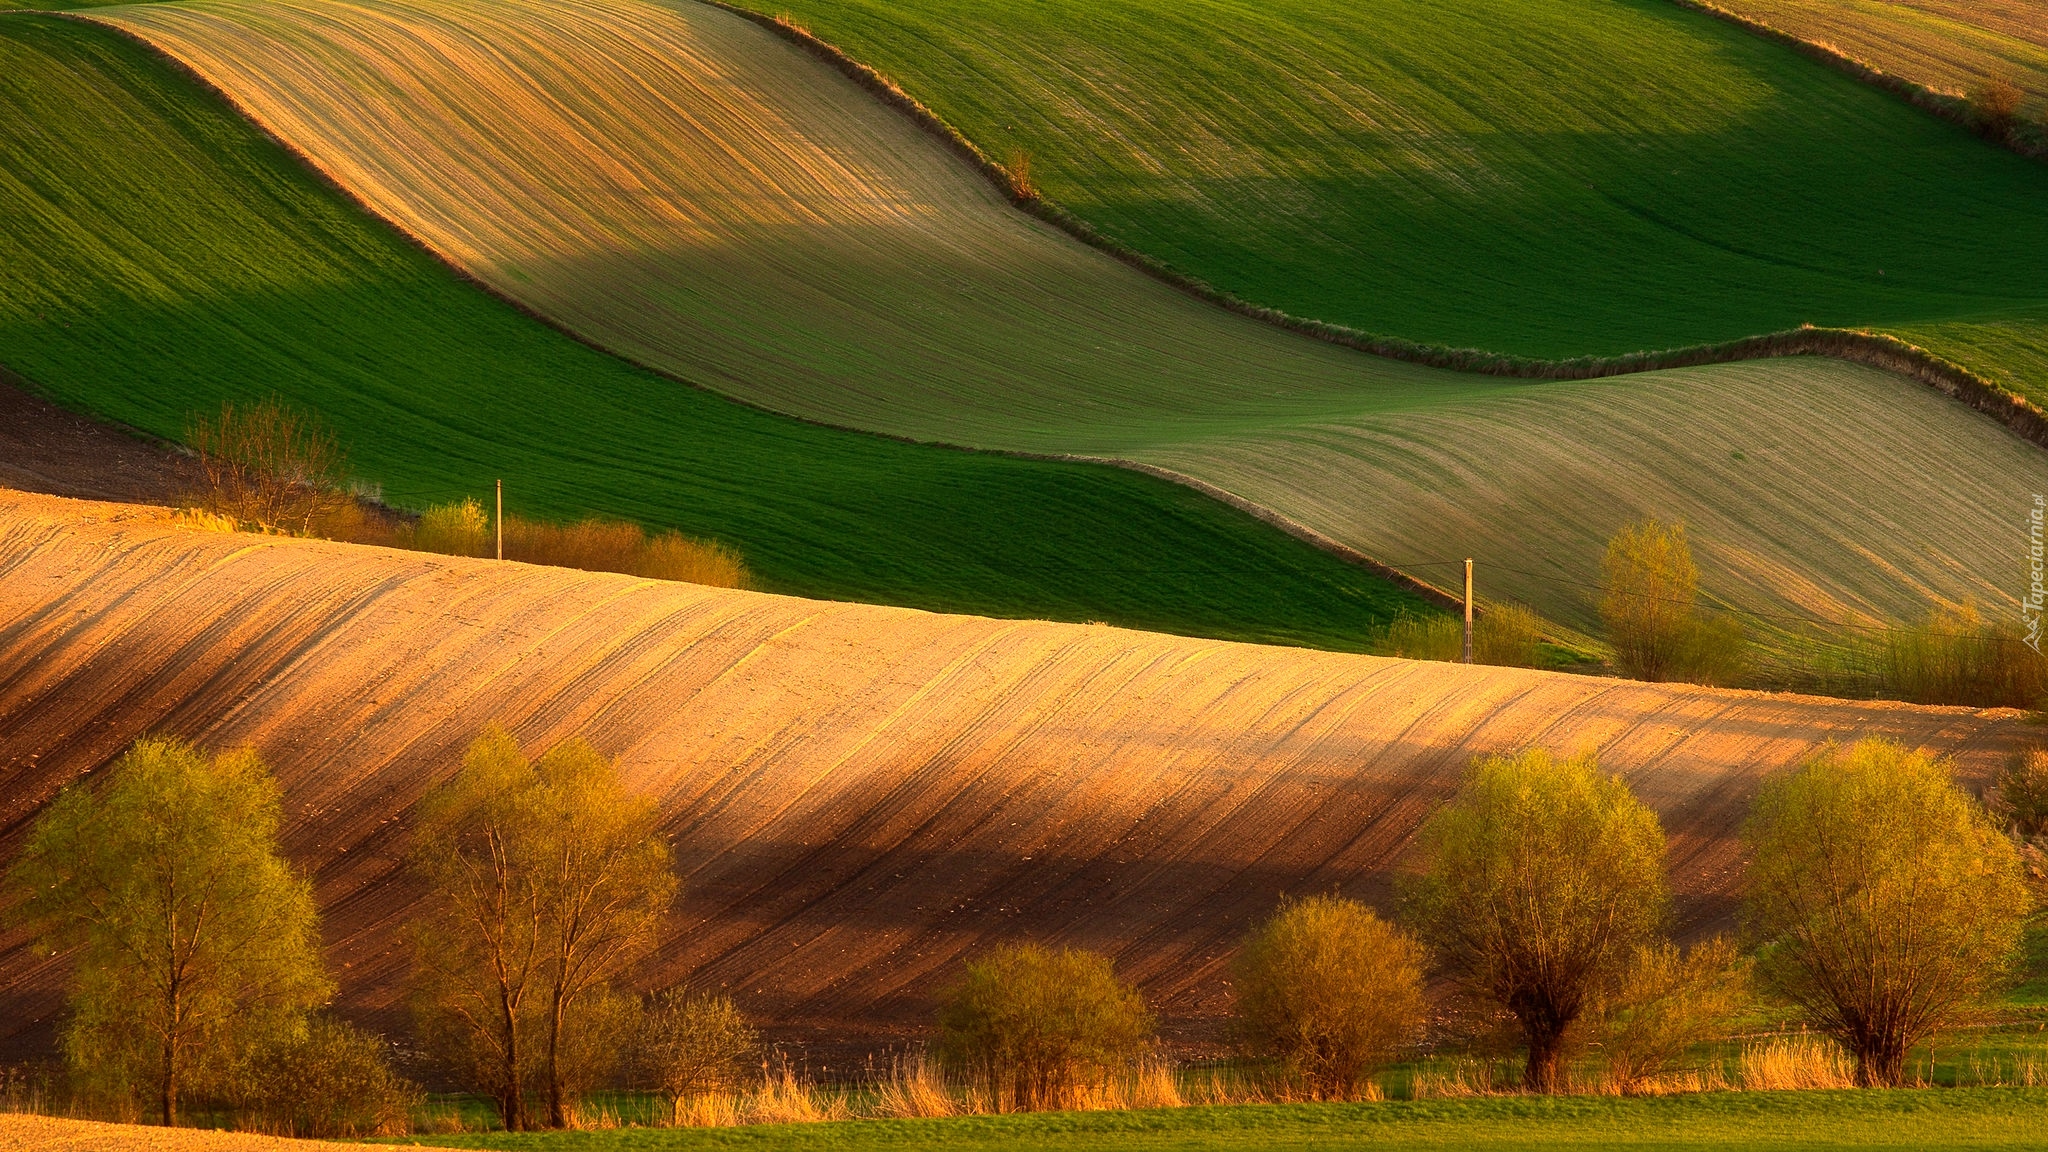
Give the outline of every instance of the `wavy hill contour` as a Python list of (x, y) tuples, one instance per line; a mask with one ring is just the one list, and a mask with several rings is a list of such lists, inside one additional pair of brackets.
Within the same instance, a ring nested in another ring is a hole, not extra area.
[(1650, 514), (1692, 525), (1710, 597), (1766, 615), (1765, 632), (1817, 616), (1866, 622), (1918, 617), (1935, 601), (2009, 609), (2023, 580), (2011, 536), (2032, 492), (2048, 490), (2048, 459), (1985, 419), (1896, 376), (1808, 357), (1543, 385), (1433, 371), (1310, 341), (1189, 299), (1015, 210), (957, 156), (821, 62), (738, 16), (688, 0), (195, 0), (96, 11), (194, 67), (366, 203), (502, 293), (624, 354), (773, 409), (922, 440), (1137, 461), (1207, 482), (1424, 578), (1444, 579), (1463, 555), (1480, 559), (1482, 594), (1525, 601), (1556, 620), (1590, 630), (1599, 548), (1620, 523)]
[[(533, 747), (581, 733), (618, 760), (630, 786), (656, 798), (687, 885), (647, 984), (698, 975), (790, 1034), (865, 1042), (922, 1024), (935, 986), (963, 956), (1000, 939), (1035, 938), (1107, 949), (1176, 1027), (1198, 1029), (1226, 1004), (1221, 972), (1236, 939), (1283, 894), (1336, 889), (1386, 904), (1390, 876), (1420, 819), (1450, 792), (1472, 755), (1539, 745), (1566, 753), (1592, 748), (1663, 816), (1687, 930), (1727, 925), (1738, 856), (1733, 835), (1758, 780), (1832, 740), (1877, 733), (1955, 756), (1964, 779), (1981, 782), (2027, 734), (2018, 715), (1660, 685), (1193, 640), (1101, 627), (951, 616), (298, 540), (180, 530), (163, 510), (0, 493), (0, 859), (59, 787), (88, 780), (141, 734), (169, 731), (211, 747), (254, 745), (285, 785), (285, 848), (313, 876), (346, 1009), (391, 1023), (404, 965), (397, 934), (416, 893), (399, 869), (409, 806), (456, 767), (463, 746), (483, 724), (500, 720)], [(12, 933), (0, 935), (0, 1028), (14, 1049), (46, 1037), (59, 997), (59, 970)]]

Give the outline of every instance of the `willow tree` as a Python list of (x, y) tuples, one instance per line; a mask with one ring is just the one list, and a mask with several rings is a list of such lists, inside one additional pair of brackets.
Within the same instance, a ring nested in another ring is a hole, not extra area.
[(1748, 927), (1763, 945), (1758, 968), (1767, 985), (1800, 1007), (1816, 1025), (1837, 1037), (1856, 1058), (1858, 1083), (1882, 1087), (1899, 1084), (1909, 1050), (1999, 989), (2008, 978), (2031, 902), (2016, 849), (1977, 802), (1955, 785), (1945, 762), (1887, 741), (1865, 740), (1848, 749), (1829, 749), (1761, 790), (1744, 833), (1751, 855), (1744, 909)]
[(211, 757), (176, 739), (143, 739), (118, 760), (99, 787), (66, 788), (38, 818), (8, 879), (41, 946), (74, 954), (64, 1046), (67, 1059), (84, 1077), (128, 1094), (146, 1089), (163, 1124), (176, 1124), (182, 1095), (219, 1086), (237, 1058), (300, 1021), (305, 1011), (333, 993), (320, 959), (318, 920), (309, 885), (280, 855), (276, 839), (281, 817), (279, 788), (257, 755), (245, 749)]
[(1477, 759), (1457, 796), (1428, 820), (1420, 832), (1425, 868), (1404, 892), (1405, 912), (1452, 978), (1513, 1014), (1527, 1041), (1526, 1088), (1554, 1092), (1567, 1033), (1643, 945), (1657, 941), (1668, 912), (1664, 835), (1657, 819), (1618, 778), (1604, 774), (1590, 755), (1559, 761), (1540, 749), (1509, 758)]
[(518, 1131), (531, 1124), (526, 1098), (530, 1086), (545, 1095), (548, 1125), (565, 1126), (579, 1082), (618, 1045), (592, 1033), (616, 1027), (619, 1003), (611, 984), (653, 947), (660, 918), (677, 892), (667, 845), (656, 834), (654, 804), (626, 792), (612, 763), (581, 740), (565, 741), (532, 762), (507, 732), (493, 725), (471, 744), (459, 775), (423, 799), (414, 830), (412, 864), (430, 892), (428, 913), (414, 925), (415, 1005), (425, 1033), (444, 1058), (468, 1071), (496, 1098), (506, 1127)]

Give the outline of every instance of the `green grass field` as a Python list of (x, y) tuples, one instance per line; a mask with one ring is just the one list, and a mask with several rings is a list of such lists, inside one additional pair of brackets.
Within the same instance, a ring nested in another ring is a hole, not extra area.
[(164, 436), (179, 436), (189, 412), (272, 393), (319, 413), (339, 429), (357, 473), (403, 505), (488, 493), (494, 476), (506, 478), (509, 510), (550, 518), (602, 513), (734, 542), (770, 590), (1000, 615), (1109, 621), (1168, 631), (1356, 649), (1393, 612), (1427, 610), (1419, 600), (1241, 514), (1172, 484), (1105, 467), (1052, 464), (907, 444), (767, 415), (628, 366), (560, 335), (476, 290), (329, 191), (239, 117), (142, 48), (107, 29), (39, 15), (0, 16), (0, 156), (0, 362), (39, 384), (53, 400)]
[(192, 0), (99, 10), (195, 67), (386, 216), (506, 295), (625, 355), (777, 411), (918, 440), (1135, 460), (1208, 481), (1426, 579), (1455, 580), (1462, 556), (1478, 560), (1482, 596), (1520, 600), (1570, 628), (1593, 630), (1599, 554), (1616, 527), (1646, 515), (1690, 524), (1711, 599), (1774, 618), (1754, 630), (1775, 635), (1792, 619), (1918, 620), (1935, 597), (2008, 611), (2019, 579), (2011, 532), (2033, 491), (2048, 491), (2048, 454), (1922, 384), (1833, 360), (1778, 359), (1575, 382), (1539, 382), (1447, 372), (1363, 355), (1229, 313), (1158, 283), (1007, 205), (981, 176), (895, 111), (766, 29), (691, 0), (357, 0)]
[(1930, 347), (2040, 401), (2048, 389), (2048, 167), (1990, 147), (1959, 128), (1731, 26), (1660, 0), (1401, 0), (1339, 7), (1287, 0), (792, 0), (772, 6), (896, 80), (998, 160), (1024, 150), (1041, 191), (1110, 235), (1245, 299), (1305, 316), (1408, 339), (1550, 357), (1614, 353), (1716, 341), (1813, 323), (1882, 329)]
[(2039, 1148), (2048, 1128), (2048, 1091), (2036, 1089), (1922, 1089), (1918, 1090), (1719, 1094), (1631, 1099), (1605, 1097), (1503, 1098), (1340, 1105), (1233, 1106), (1138, 1112), (1036, 1114), (945, 1120), (867, 1121), (728, 1129), (639, 1129), (523, 1134), (488, 1133), (404, 1138), (406, 1142), (467, 1148), (564, 1152), (659, 1152), (704, 1149), (864, 1152), (871, 1149), (960, 1149), (1049, 1150), (1129, 1149), (1184, 1150), (1373, 1148), (1384, 1149), (1522, 1148), (1712, 1150), (1719, 1152), (1836, 1148)]

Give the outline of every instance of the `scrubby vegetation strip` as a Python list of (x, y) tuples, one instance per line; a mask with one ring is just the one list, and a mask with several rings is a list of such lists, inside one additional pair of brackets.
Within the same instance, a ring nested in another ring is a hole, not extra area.
[[(1376, 356), (1455, 371), (1531, 379), (1582, 380), (1685, 367), (1789, 356), (1824, 356), (1897, 372), (1955, 398), (2003, 423), (2028, 440), (2048, 448), (2048, 413), (2031, 401), (1950, 360), (1891, 335), (1864, 330), (1811, 326), (1708, 344), (1619, 355), (1549, 359), (1428, 343), (1371, 333), (1249, 302), (1110, 236), (1046, 197), (1027, 179), (987, 156), (975, 143), (879, 70), (858, 60), (787, 15), (768, 15), (720, 0), (702, 0), (762, 26), (828, 64), (958, 154), (1017, 207), (1156, 280), (1243, 316)], [(1979, 127), (1967, 101), (1940, 94), (1832, 52), (1849, 68), (1863, 69), (1891, 83), (1925, 94), (1926, 107), (1967, 126)], [(1819, 54), (1827, 50), (1700, 0), (1672, 0)], [(2046, 147), (2025, 154), (2048, 155)], [(1167, 471), (1179, 483), (1189, 479)]]

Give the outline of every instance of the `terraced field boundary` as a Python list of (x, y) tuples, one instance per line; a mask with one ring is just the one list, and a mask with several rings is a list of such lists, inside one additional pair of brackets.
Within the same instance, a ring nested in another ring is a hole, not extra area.
[[(1848, 361), (1904, 375), (1960, 401), (2002, 423), (2024, 439), (2048, 449), (2048, 410), (1963, 366), (1895, 336), (1862, 330), (1811, 326), (1714, 343), (1612, 356), (1590, 356), (1555, 360), (1407, 340), (1305, 317), (1247, 301), (1105, 234), (1037, 191), (885, 74), (784, 16), (772, 16), (719, 0), (701, 0), (763, 27), (830, 65), (953, 150), (994, 185), (1014, 206), (1157, 280), (1237, 314), (1331, 343), (1374, 355), (1435, 368), (1522, 379), (1580, 380), (1759, 359), (1814, 355)], [(1889, 74), (1845, 55), (1700, 0), (1672, 1), (1782, 43), (1960, 124), (1971, 125), (1968, 102)], [(1335, 543), (1274, 513), (1253, 512), (1326, 549)], [(1113, 458), (1067, 457), (1116, 464), (1190, 483), (1190, 477)], [(1196, 483), (1199, 489), (1249, 511), (1259, 507), (1212, 486)], [(1335, 546), (1380, 572), (1396, 571), (1340, 545)], [(2013, 143), (2024, 156), (2048, 157), (2048, 147), (2029, 150)]]
[(1767, 40), (1778, 43), (1854, 79), (1894, 95), (1923, 110), (1973, 130), (1988, 141), (2030, 158), (2048, 160), (2048, 135), (2026, 135), (2016, 127), (1995, 137), (1983, 131), (1968, 99), (1897, 75), (1826, 44), (1809, 40), (1767, 22), (1723, 8), (1706, 0), (1671, 0), (1679, 6), (1721, 20)]

